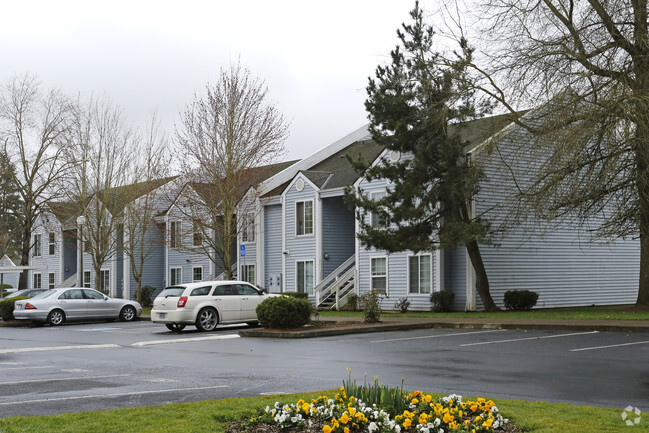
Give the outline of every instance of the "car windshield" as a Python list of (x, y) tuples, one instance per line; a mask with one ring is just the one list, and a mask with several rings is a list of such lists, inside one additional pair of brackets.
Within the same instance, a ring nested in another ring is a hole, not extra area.
[(158, 296), (159, 297), (179, 297), (181, 296), (185, 289), (184, 287), (168, 287), (163, 290)]
[(32, 299), (41, 299), (46, 298), (50, 296), (56, 292), (56, 290), (47, 290), (45, 291), (40, 293), (31, 298)]

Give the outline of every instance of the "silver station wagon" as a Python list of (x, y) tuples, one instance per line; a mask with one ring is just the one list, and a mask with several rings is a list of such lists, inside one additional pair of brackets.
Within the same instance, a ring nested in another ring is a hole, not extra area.
[(263, 300), (279, 295), (267, 294), (244, 281), (210, 281), (176, 285), (166, 288), (155, 298), (151, 312), (151, 322), (165, 324), (168, 329), (174, 331), (181, 331), (188, 325), (194, 325), (200, 331), (212, 331), (220, 324), (246, 323), (252, 326), (258, 323), (256, 312), (256, 308)]

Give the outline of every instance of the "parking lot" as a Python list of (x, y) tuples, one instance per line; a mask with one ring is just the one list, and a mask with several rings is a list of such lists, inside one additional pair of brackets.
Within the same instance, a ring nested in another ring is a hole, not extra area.
[(403, 377), (404, 388), (444, 393), (565, 402), (619, 408), (631, 405), (649, 411), (649, 334), (582, 331), (544, 331), (437, 329), (362, 334), (298, 340), (240, 338), (237, 332), (247, 326), (220, 327), (213, 333), (194, 332), (192, 328), (179, 334), (170, 333), (163, 325), (141, 322), (90, 323), (50, 327), (3, 327), (0, 331), (0, 384), (4, 392), (0, 399), (0, 416), (45, 414), (268, 394), (303, 392), (337, 388), (347, 376), (347, 368), (360, 383), (366, 373), (371, 382), (375, 376), (385, 384), (400, 386)]

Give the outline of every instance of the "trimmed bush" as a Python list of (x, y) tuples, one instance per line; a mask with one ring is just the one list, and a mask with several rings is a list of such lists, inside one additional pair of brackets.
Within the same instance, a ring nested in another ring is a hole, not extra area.
[(374, 323), (379, 321), (382, 310), (380, 304), (380, 297), (379, 293), (375, 290), (371, 290), (362, 294), (360, 298), (360, 305), (363, 311), (364, 315), (364, 321), (368, 323)]
[(286, 296), (292, 297), (300, 299), (308, 299), (308, 294), (304, 292), (283, 292), (282, 294)]
[(432, 305), (432, 312), (451, 312), (455, 294), (453, 292), (445, 290), (440, 291), (431, 293), (430, 297), (430, 301)]
[(15, 320), (13, 313), (15, 301), (29, 299), (28, 297), (15, 297), (4, 300), (0, 301), (0, 317), (5, 321)]
[(510, 290), (505, 292), (504, 297), (504, 304), (506, 309), (511, 310), (531, 310), (536, 304), (538, 300), (539, 295), (535, 292), (527, 290)]
[(8, 289), (12, 289), (13, 287), (12, 285), (8, 284), (0, 284), (0, 298), (2, 298), (8, 295), (9, 294)]
[(408, 312), (409, 307), (411, 304), (407, 297), (402, 297), (404, 298), (400, 298), (397, 302), (396, 301), (394, 306), (395, 310), (405, 314), (406, 313)]
[(156, 288), (149, 285), (144, 285), (146, 286), (141, 287), (140, 296), (141, 299), (140, 304), (143, 306), (150, 306), (153, 304), (152, 300), (152, 296), (156, 289)]
[(256, 312), (259, 322), (263, 327), (280, 329), (295, 328), (301, 327), (309, 323), (315, 310), (309, 299), (303, 299), (291, 296), (277, 296), (265, 300), (256, 307)]

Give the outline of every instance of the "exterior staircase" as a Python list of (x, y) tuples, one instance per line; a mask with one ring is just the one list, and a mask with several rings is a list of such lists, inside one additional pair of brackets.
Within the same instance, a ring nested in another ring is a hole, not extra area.
[(356, 292), (356, 278), (355, 255), (354, 254), (324, 279), (314, 288), (315, 302), (316, 308), (322, 310), (338, 310), (346, 304), (346, 299), (349, 294)]

